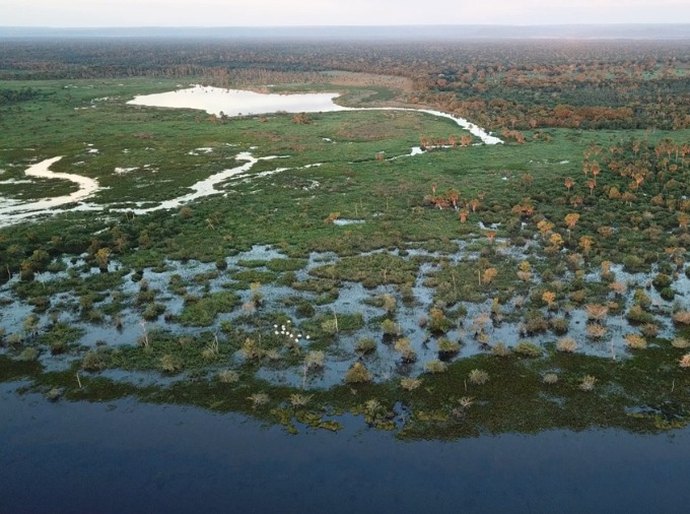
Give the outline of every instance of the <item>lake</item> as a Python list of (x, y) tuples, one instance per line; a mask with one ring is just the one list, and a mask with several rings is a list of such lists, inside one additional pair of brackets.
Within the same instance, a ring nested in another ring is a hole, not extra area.
[(686, 512), (690, 494), (686, 481), (690, 473), (690, 430), (685, 429), (657, 436), (637, 435), (614, 430), (548, 431), (533, 435), (512, 434), (451, 441), (399, 442), (392, 434), (367, 428), (360, 419), (344, 417), (344, 430), (336, 434), (320, 431), (291, 436), (279, 428), (261, 426), (257, 421), (235, 414), (218, 414), (191, 407), (149, 405), (126, 399), (105, 403), (50, 403), (37, 394), (20, 396), (12, 391), (20, 384), (6, 383), (0, 386), (3, 414), (0, 418), (2, 475), (0, 485), (1, 510), (5, 512), (275, 512), (562, 512)]

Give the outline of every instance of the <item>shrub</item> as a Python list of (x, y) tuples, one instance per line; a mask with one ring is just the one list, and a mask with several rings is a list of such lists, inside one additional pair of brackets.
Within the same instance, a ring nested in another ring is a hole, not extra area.
[(160, 359), (160, 366), (162, 370), (166, 373), (175, 373), (181, 370), (183, 366), (181, 360), (177, 357), (173, 355), (169, 354), (164, 354)]
[(39, 354), (39, 350), (33, 347), (27, 347), (18, 355), (17, 359), (18, 361), (27, 362), (34, 361), (38, 358)]
[(363, 338), (358, 340), (356, 344), (355, 349), (358, 353), (365, 354), (369, 354), (375, 352), (377, 348), (377, 342), (372, 338)]
[(361, 362), (356, 362), (349, 368), (345, 376), (345, 382), (349, 384), (353, 384), (366, 383), (370, 382), (372, 379), (370, 372), (367, 369)]
[(563, 335), (567, 333), (569, 329), (569, 321), (564, 318), (555, 318), (550, 321), (551, 330), (558, 335)]
[(400, 385), (404, 390), (408, 391), (412, 391), (416, 389), (420, 386), (422, 382), (420, 379), (408, 377), (403, 377), (400, 381)]
[(446, 363), (442, 361), (438, 360), (433, 360), (425, 363), (425, 371), (434, 374), (442, 373), (446, 371), (448, 367)]
[(679, 366), (683, 368), (690, 368), (690, 353), (683, 355), (679, 361)]
[(597, 381), (596, 377), (589, 375), (585, 375), (587, 376), (584, 376), (580, 383), (578, 387), (583, 391), (592, 391)]
[(677, 311), (677, 312), (673, 314), (673, 319), (675, 323), (686, 325), (690, 324), (690, 311)]
[(390, 336), (392, 337), (401, 335), (401, 330), (399, 325), (392, 320), (386, 318), (381, 324), (381, 328), (385, 336)]
[(417, 354), (412, 348), (409, 339), (405, 338), (401, 338), (396, 341), (394, 348), (397, 352), (401, 354), (402, 361), (405, 363), (410, 363), (415, 362), (417, 358)]
[(511, 355), (512, 351), (505, 343), (501, 342), (497, 342), (491, 349), (492, 354), (501, 357), (506, 357)]
[(587, 336), (591, 338), (596, 340), (601, 339), (606, 336), (608, 331), (606, 327), (598, 323), (587, 323), (586, 330)]
[(438, 308), (432, 308), (429, 313), (429, 317), (428, 326), (430, 331), (435, 334), (442, 334), (447, 332), (452, 326), (452, 322), (447, 318), (442, 310)]
[(478, 369), (474, 369), (469, 372), (468, 378), (469, 382), (476, 385), (482, 385), (489, 381), (489, 375), (486, 371)]
[(528, 341), (521, 341), (514, 347), (514, 352), (522, 356), (530, 358), (534, 358), (538, 357), (543, 353), (540, 347), (533, 343)]
[(687, 339), (683, 337), (676, 337), (671, 341), (671, 345), (675, 348), (681, 349), (685, 349), (690, 347), (690, 340)]
[(659, 326), (653, 323), (645, 323), (640, 329), (644, 336), (646, 337), (653, 338), (657, 336), (659, 331)]
[(325, 355), (323, 351), (318, 351), (314, 350), (307, 353), (304, 360), (304, 364), (307, 370), (307, 371), (312, 370), (323, 369), (325, 362)]
[(459, 342), (452, 341), (446, 338), (442, 338), (437, 342), (439, 357), (442, 359), (446, 359), (450, 358), (455, 355), (460, 351), (460, 346)]
[(87, 351), (82, 360), (81, 367), (83, 370), (90, 371), (99, 371), (107, 366), (104, 358), (100, 351), (92, 350)]
[(624, 338), (629, 348), (638, 350), (647, 348), (647, 343), (644, 337), (637, 334), (627, 334)]
[(557, 341), (556, 347), (557, 351), (567, 353), (573, 353), (577, 350), (578, 346), (577, 342), (573, 338), (567, 337), (566, 338), (562, 338)]
[[(631, 306), (626, 315), (626, 319), (631, 323), (639, 324), (642, 323), (650, 323), (654, 321), (653, 315), (644, 310), (641, 304), (636, 304)], [(690, 317), (688, 317), (688, 323), (690, 323)], [(676, 320), (674, 314), (674, 322)]]
[(229, 384), (238, 382), (240, 378), (238, 371), (230, 370), (226, 369), (219, 372), (217, 376), (219, 381), (223, 383)]
[(552, 373), (546, 373), (543, 377), (542, 379), (543, 383), (551, 385), (557, 383), (559, 379), (558, 375), (556, 373), (550, 372)]

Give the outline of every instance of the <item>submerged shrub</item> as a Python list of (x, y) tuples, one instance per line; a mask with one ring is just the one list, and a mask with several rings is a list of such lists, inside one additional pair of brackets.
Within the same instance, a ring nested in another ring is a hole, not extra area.
[(347, 372), (345, 376), (345, 382), (349, 384), (353, 384), (366, 383), (370, 382), (372, 379), (370, 372), (367, 369), (361, 362), (356, 362)]

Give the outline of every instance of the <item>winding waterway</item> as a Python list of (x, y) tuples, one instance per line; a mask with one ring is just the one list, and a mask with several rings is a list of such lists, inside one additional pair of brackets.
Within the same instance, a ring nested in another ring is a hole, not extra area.
[[(336, 104), (339, 93), (267, 94), (248, 91), (198, 86), (169, 92), (137, 96), (127, 104), (138, 106), (166, 108), (203, 110), (218, 117), (222, 115), (231, 117), (282, 112), (297, 113), (308, 112), (365, 111), (393, 111), (418, 112), (450, 120), (488, 145), (502, 144), (501, 140), (480, 127), (463, 118), (439, 111), (424, 109), (388, 107), (364, 108), (351, 108)], [(98, 211), (108, 209), (116, 212), (126, 210), (138, 214), (144, 214), (152, 211), (176, 208), (203, 197), (223, 193), (215, 186), (233, 178), (249, 172), (256, 163), (277, 158), (273, 156), (257, 158), (250, 152), (241, 152), (235, 157), (244, 164), (216, 173), (192, 185), (190, 192), (153, 206), (118, 209), (108, 205), (86, 202), (101, 189), (97, 180), (77, 174), (51, 171), (50, 167), (60, 160), (61, 156), (43, 160), (27, 168), (24, 173), (27, 177), (66, 180), (77, 184), (78, 189), (70, 194), (28, 202), (0, 197), (3, 205), (0, 209), (0, 227), (9, 226), (26, 221), (73, 210)], [(416, 146), (410, 153), (393, 158), (410, 157), (424, 153)], [(278, 168), (267, 173), (287, 171), (291, 168)]]

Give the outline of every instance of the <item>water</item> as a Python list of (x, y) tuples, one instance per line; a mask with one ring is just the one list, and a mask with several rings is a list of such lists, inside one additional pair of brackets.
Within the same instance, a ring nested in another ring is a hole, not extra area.
[(50, 403), (37, 395), (17, 396), (12, 391), (18, 384), (0, 385), (3, 414), (0, 418), (0, 510), (13, 513), (60, 512), (257, 512), (344, 512), (512, 512), (627, 512), (687, 512), (690, 439), (690, 429), (659, 436), (639, 435), (613, 430), (549, 431), (533, 435), (507, 434), (446, 442), (436, 441), (400, 442), (390, 433), (368, 429), (359, 418), (345, 417), (343, 432), (305, 431), (293, 437), (276, 427), (262, 427), (257, 421), (235, 414), (218, 414), (191, 407), (148, 405), (129, 399), (106, 403)]

